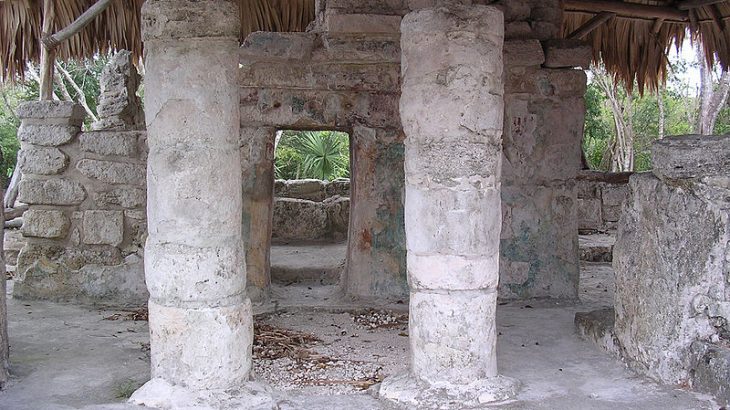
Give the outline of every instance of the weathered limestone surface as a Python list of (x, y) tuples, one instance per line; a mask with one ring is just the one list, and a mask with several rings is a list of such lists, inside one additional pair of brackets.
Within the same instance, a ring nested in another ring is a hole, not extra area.
[(92, 125), (93, 130), (104, 130), (108, 129), (123, 130), (138, 130), (144, 128), (144, 116), (141, 107), (141, 100), (136, 94), (141, 82), (141, 78), (134, 64), (131, 52), (124, 50), (117, 53), (105, 67), (101, 76), (101, 92), (97, 109), (100, 120)]
[(623, 204), (628, 194), (628, 183), (631, 173), (606, 173), (591, 171), (581, 171), (578, 175), (576, 187), (579, 224), (579, 233), (595, 233), (615, 230), (621, 215)]
[(142, 9), (147, 72), (146, 77), (145, 105), (149, 147), (148, 170), (148, 196), (149, 234), (145, 249), (145, 273), (149, 292), (152, 380), (131, 396), (132, 403), (169, 408), (174, 406), (182, 391), (197, 407), (222, 408), (221, 401), (234, 396), (245, 397), (251, 406), (268, 399), (266, 394), (250, 394), (246, 384), (249, 380), (252, 362), (253, 320), (250, 300), (246, 294), (246, 268), (242, 234), (243, 185), (241, 167), (238, 76), (238, 55), (239, 11), (236, 3), (223, 0), (149, 0)]
[[(658, 165), (654, 173), (638, 174), (631, 177), (627, 202), (620, 220), (617, 241), (614, 251), (614, 268), (616, 272), (616, 322), (615, 333), (621, 345), (623, 355), (636, 367), (652, 377), (668, 383), (679, 384), (690, 381), (693, 375), (691, 345), (696, 342), (725, 343), (730, 339), (730, 269), (730, 169), (728, 161), (730, 157), (730, 136), (686, 136), (657, 142), (653, 149), (654, 163)], [(706, 147), (718, 148), (714, 152)]]
[(400, 110), (406, 136), (405, 166), (406, 172), (406, 228), (409, 284), (411, 289), (409, 328), (411, 358), (410, 373), (384, 380), (379, 391), (381, 397), (417, 408), (441, 408), (452, 403), (469, 408), (507, 399), (516, 393), (517, 381), (498, 376), (496, 358), (496, 312), (501, 220), (500, 176), (501, 172), (501, 145), (504, 107), (502, 75), (503, 14), (495, 7), (450, 5), (414, 11), (405, 17), (402, 24), (403, 80)]
[(146, 236), (145, 193), (143, 186), (145, 178), (146, 136), (144, 132), (109, 131), (81, 133), (80, 126), (83, 121), (83, 109), (72, 103), (50, 102), (32, 102), (19, 108), (23, 129), (20, 164), (24, 174), (20, 185), (19, 200), (31, 206), (24, 216), (23, 234), (27, 243), (19, 254), (14, 296), (20, 298), (34, 298), (69, 301), (97, 302), (124, 305), (145, 303), (149, 295), (144, 285), (142, 245)]
[(350, 179), (340, 179), (333, 181), (307, 180), (275, 180), (272, 238), (279, 241), (308, 241), (317, 240), (338, 241), (347, 239), (350, 205)]
[[(584, 112), (585, 75), (581, 70), (544, 68), (539, 65), (543, 57), (542, 50), (534, 46), (520, 46), (524, 57), (505, 59), (505, 103), (502, 170), (502, 200), (503, 218), (500, 267), (501, 273), (500, 296), (504, 298), (521, 298), (544, 297), (573, 299), (577, 297), (579, 272), (577, 235), (578, 227), (575, 180), (580, 164), (580, 142), (583, 134)], [(507, 41), (514, 50), (516, 40)], [(541, 9), (547, 18), (547, 10)]]
[[(338, 33), (252, 33), (241, 47), (241, 82), (242, 154), (253, 149), (261, 160), (244, 160), (244, 186), (265, 197), (255, 201), (244, 200), (244, 241), (247, 247), (264, 247), (272, 229), (264, 214), (270, 211), (274, 193), (268, 185), (273, 178), (273, 146), (276, 129), (334, 129), (350, 132), (352, 154), (351, 165), (353, 172), (350, 193), (352, 200), (348, 262), (343, 282), (347, 294), (358, 297), (402, 299), (406, 293), (406, 261), (403, 210), (403, 138), (398, 111), (400, 63), (400, 48), (397, 24), (390, 32)], [(256, 269), (248, 272), (250, 284), (268, 284), (268, 253), (258, 250), (247, 255), (247, 265)], [(319, 183), (295, 188), (312, 191), (310, 200), (331, 196), (327, 192), (334, 184), (327, 185), (324, 193)], [(351, 20), (363, 19), (371, 21), (363, 9), (356, 13), (348, 13)], [(334, 3), (327, 5), (333, 17), (342, 10)], [(356, 10), (358, 6), (378, 8), (362, 3), (341, 6)], [(265, 136), (255, 133), (258, 128), (272, 130)], [(345, 225), (345, 214), (338, 212), (339, 225)], [(342, 203), (334, 203), (330, 210), (342, 210)], [(387, 7), (376, 13), (376, 18), (387, 14)], [(265, 147), (270, 147), (271, 155), (264, 157)], [(336, 214), (328, 212), (331, 222)], [(378, 32), (388, 25), (379, 25)]]

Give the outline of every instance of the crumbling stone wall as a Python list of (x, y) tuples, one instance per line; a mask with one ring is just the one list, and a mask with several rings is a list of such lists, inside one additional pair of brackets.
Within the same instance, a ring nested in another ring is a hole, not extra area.
[[(358, 271), (357, 279), (349, 276), (348, 292), (361, 295), (382, 295), (405, 291), (405, 262), (402, 231), (403, 165), (402, 133), (397, 108), (400, 85), (399, 23), (403, 15), (413, 10), (432, 6), (439, 1), (377, 1), (329, 0), (318, 5), (319, 14), (313, 32), (300, 34), (255, 33), (246, 41), (242, 58), (242, 107), (244, 164), (250, 171), (273, 161), (273, 135), (277, 128), (353, 130), (354, 154), (351, 241), (348, 272)], [(504, 71), (505, 85), (503, 180), (503, 222), (500, 296), (510, 298), (548, 297), (577, 298), (578, 270), (577, 215), (575, 181), (580, 165), (580, 142), (583, 131), (586, 76), (578, 67), (587, 67), (591, 58), (591, 48), (581, 42), (558, 40), (563, 11), (558, 0), (464, 1), (463, 4), (494, 4), (503, 9), (505, 17)], [(265, 233), (255, 240), (256, 231), (267, 230), (251, 212), (245, 212), (244, 235), (253, 243), (265, 243)], [(249, 271), (265, 272), (266, 250), (249, 251)], [(261, 174), (243, 180), (257, 181), (256, 192), (271, 192)], [(380, 266), (379, 273), (369, 271)], [(262, 209), (262, 202), (252, 209)], [(272, 127), (262, 132), (259, 127)]]
[(506, 22), (504, 51), (505, 69), (505, 104), (503, 141), (502, 192), (503, 220), (501, 252), (500, 296), (507, 298), (550, 297), (557, 298), (577, 298), (579, 273), (577, 233), (578, 227), (575, 183), (580, 164), (581, 139), (583, 134), (586, 75), (580, 68), (587, 68), (591, 59), (591, 47), (578, 41), (557, 40), (562, 21), (562, 9), (559, 1), (512, 0), (495, 2), (504, 9)]
[(306, 180), (279, 180), (275, 181), (272, 237), (273, 241), (284, 242), (328, 241), (341, 241), (347, 239), (350, 204), (350, 184), (349, 179), (339, 179), (334, 181)]
[[(697, 349), (697, 343), (714, 345), (704, 368), (718, 367), (718, 361), (711, 356), (724, 349), (726, 357), (730, 357), (727, 347), (730, 333), (730, 136), (686, 136), (666, 138), (653, 144), (653, 172), (633, 175), (630, 180), (628, 197), (619, 225), (617, 241), (614, 250), (614, 268), (616, 272), (615, 307), (616, 311), (615, 334), (625, 358), (638, 369), (659, 380), (674, 384), (688, 383), (695, 374), (696, 362), (709, 349)], [(730, 366), (726, 359), (724, 373), (715, 385), (723, 386), (725, 398), (729, 400), (726, 375)]]
[(136, 96), (128, 94), (128, 81), (116, 81), (116, 67), (132, 68), (129, 54), (122, 53), (113, 60), (102, 79), (104, 91), (98, 111), (105, 114), (96, 126), (99, 131), (81, 132), (81, 126), (85, 118), (85, 111), (75, 103), (46, 101), (26, 103), (17, 110), (22, 123), (18, 135), (21, 145), (18, 165), (23, 175), (19, 190), (19, 201), (30, 206), (25, 213), (22, 231), (26, 244), (19, 254), (14, 296), (22, 298), (94, 301), (123, 304), (146, 302), (147, 292), (144, 281), (143, 248), (146, 235), (146, 133), (139, 130), (139, 116), (132, 113), (140, 107)]
[(623, 205), (628, 194), (628, 183), (631, 173), (608, 173), (592, 171), (582, 171), (578, 173), (577, 186), (577, 200), (579, 224), (579, 232), (588, 234), (592, 233), (614, 231), (617, 227), (621, 214)]
[(403, 136), (398, 113), (400, 78), (399, 15), (351, 14), (354, 8), (375, 10), (384, 7), (366, 3), (330, 1), (327, 6), (328, 15), (316, 31), (305, 33), (253, 33), (241, 48), (241, 138), (244, 179), (244, 241), (246, 245), (250, 295), (256, 300), (256, 294), (265, 294), (268, 286), (268, 257), (272, 219), (269, 215), (273, 188), (273, 143), (278, 129), (342, 130), (351, 135), (351, 166), (352, 170), (348, 260), (342, 283), (348, 294), (361, 297), (401, 298), (407, 293), (403, 201), (404, 180), (403, 159)]

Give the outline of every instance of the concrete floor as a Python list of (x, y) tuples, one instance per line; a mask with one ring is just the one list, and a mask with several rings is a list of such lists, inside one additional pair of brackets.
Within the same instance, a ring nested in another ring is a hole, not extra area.
[[(573, 321), (575, 312), (592, 310), (612, 304), (612, 272), (609, 263), (584, 263), (582, 267), (581, 303), (570, 305), (544, 301), (501, 303), (498, 312), (498, 354), (501, 373), (521, 380), (523, 387), (514, 401), (488, 407), (498, 409), (635, 409), (639, 410), (694, 409), (720, 409), (710, 398), (679, 389), (658, 385), (634, 373), (594, 345), (575, 336)], [(124, 320), (104, 320), (118, 312), (93, 308), (41, 302), (27, 302), (10, 299), (9, 304), (9, 327), (11, 343), (12, 379), (6, 390), (0, 393), (0, 409), (18, 410), (71, 409), (137, 409), (120, 398), (149, 379), (149, 359), (144, 347), (148, 341), (147, 323)], [(336, 285), (323, 286), (305, 282), (277, 284), (272, 292), (279, 315), (262, 317), (261, 321), (320, 336), (325, 342), (321, 349), (332, 357), (342, 353), (343, 359), (374, 357), (387, 373), (403, 370), (407, 367), (407, 339), (400, 328), (372, 331), (357, 330), (353, 327), (352, 316), (341, 312), (357, 307), (340, 296)], [(332, 388), (299, 388), (291, 385), (288, 390), (277, 392), (276, 409), (339, 410), (393, 409), (366, 393), (332, 395)], [(282, 249), (285, 263), (299, 263), (301, 249)], [(406, 313), (406, 303), (380, 307)], [(336, 337), (342, 328), (363, 337)]]

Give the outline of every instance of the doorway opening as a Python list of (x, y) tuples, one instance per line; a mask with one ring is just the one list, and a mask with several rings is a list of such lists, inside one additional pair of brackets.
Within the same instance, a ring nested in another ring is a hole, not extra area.
[(308, 131), (282, 130), (277, 133), (275, 144), (275, 172), (271, 259), (271, 279), (273, 284), (286, 287), (301, 284), (323, 285), (330, 287), (338, 285), (346, 265), (347, 246), (350, 217), (350, 197), (351, 153), (350, 134), (337, 131)]

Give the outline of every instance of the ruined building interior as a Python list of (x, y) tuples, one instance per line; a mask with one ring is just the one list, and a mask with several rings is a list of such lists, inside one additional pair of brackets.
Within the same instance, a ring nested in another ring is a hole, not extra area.
[[(51, 100), (26, 103), (18, 108), (21, 177), (16, 205), (24, 208), (21, 230), (6, 230), (4, 258), (11, 274), (0, 300), (0, 409), (115, 409), (156, 408), (245, 409), (617, 409), (718, 409), (730, 405), (730, 136), (670, 136), (652, 146), (653, 171), (634, 174), (606, 174), (581, 170), (586, 70), (594, 59), (612, 63), (618, 79), (639, 78), (648, 88), (667, 65), (657, 55), (677, 32), (694, 29), (708, 54), (730, 66), (730, 1), (492, 0), (134, 0), (114, 3), (78, 35), (91, 40), (91, 51), (119, 49), (103, 72), (98, 121), (83, 129), (87, 114), (79, 104)], [(273, 173), (277, 134), (282, 131), (330, 130), (350, 135), (350, 180), (276, 181)], [(301, 11), (268, 27), (250, 13), (256, 3)], [(4, 77), (16, 73), (29, 49), (1, 50)], [(7, 18), (31, 7), (25, 0), (0, 0), (0, 16)], [(58, 44), (58, 58), (78, 58), (80, 41)], [(15, 38), (38, 31), (37, 22), (0, 33)], [(94, 1), (55, 1), (69, 6), (78, 17)], [(138, 94), (140, 58), (144, 67), (144, 98)], [(110, 35), (113, 19), (129, 20)]]

